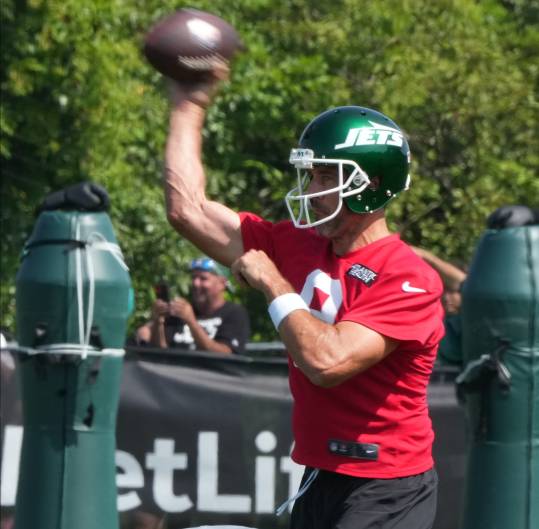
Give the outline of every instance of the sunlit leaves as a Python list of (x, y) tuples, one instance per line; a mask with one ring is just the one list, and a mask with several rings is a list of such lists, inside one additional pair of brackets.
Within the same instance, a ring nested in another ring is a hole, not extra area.
[[(169, 0), (57, 0), (24, 2), (5, 0), (0, 7), (2, 16), (0, 146), (2, 166), (2, 325), (13, 326), (13, 287), (19, 252), (34, 222), (33, 210), (47, 192), (86, 178), (106, 186), (112, 198), (111, 215), (136, 288), (137, 311), (132, 326), (148, 316), (154, 282), (163, 276), (185, 294), (187, 262), (197, 251), (173, 232), (165, 218), (161, 177), (168, 108), (165, 82), (143, 60), (140, 49), (145, 30), (156, 20), (185, 5), (215, 12), (235, 24), (248, 49), (233, 64), (232, 76), (209, 111), (204, 133), (209, 195), (236, 209), (251, 209), (275, 221), (286, 215), (282, 198), (296, 177), (287, 162), (290, 149), (309, 120), (332, 105), (357, 104), (382, 110), (403, 127), (409, 137), (413, 155), (412, 187), (387, 209), (392, 226), (401, 230), (405, 239), (465, 264), (490, 212), (508, 202), (537, 206), (539, 151), (537, 138), (539, 33), (534, 2), (490, 0), (388, 0), (381, 2), (362, 0), (195, 0), (186, 3)], [(251, 293), (239, 294), (250, 306), (257, 335), (274, 338), (261, 300)]]

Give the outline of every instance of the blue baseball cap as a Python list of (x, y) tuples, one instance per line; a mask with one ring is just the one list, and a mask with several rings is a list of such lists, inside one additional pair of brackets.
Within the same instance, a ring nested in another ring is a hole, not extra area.
[(206, 271), (225, 278), (227, 280), (226, 285), (227, 289), (231, 292), (235, 291), (230, 281), (230, 273), (229, 269), (222, 265), (218, 263), (214, 260), (208, 257), (199, 257), (191, 261), (189, 267), (189, 271), (193, 271), (197, 270)]
[(230, 274), (227, 268), (221, 265), (212, 259), (207, 257), (199, 257), (191, 261), (189, 268), (190, 271), (199, 270), (210, 272), (215, 274), (221, 276), (228, 278)]

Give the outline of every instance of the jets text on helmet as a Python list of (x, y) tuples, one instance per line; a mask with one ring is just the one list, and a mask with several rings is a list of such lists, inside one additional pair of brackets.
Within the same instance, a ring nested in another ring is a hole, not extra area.
[(403, 146), (403, 134), (397, 129), (369, 121), (372, 127), (360, 127), (350, 129), (344, 142), (334, 146), (335, 150), (364, 145), (389, 145), (399, 147)]

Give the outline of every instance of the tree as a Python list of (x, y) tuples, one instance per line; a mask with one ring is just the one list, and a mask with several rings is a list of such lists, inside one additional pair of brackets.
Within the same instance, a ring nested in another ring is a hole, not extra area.
[[(189, 2), (191, 6), (217, 13), (236, 26), (248, 48), (234, 63), (232, 77), (210, 109), (205, 130), (205, 160), (211, 194), (235, 208), (253, 210), (275, 221), (286, 216), (283, 200), (294, 176), (286, 160), (306, 122), (326, 108), (349, 103), (373, 107), (389, 115), (407, 131), (413, 152), (412, 188), (389, 207), (390, 222), (413, 244), (424, 246), (446, 259), (467, 262), (483, 228), (486, 216), (497, 207), (509, 203), (534, 205), (539, 189), (533, 168), (537, 167), (537, 68), (538, 28), (534, 11), (517, 2), (454, 0), (390, 0), (380, 3), (363, 0), (218, 0)], [(2, 173), (2, 256), (1, 285), (3, 325), (13, 326), (14, 279), (20, 252), (34, 222), (33, 210), (47, 192), (87, 178), (105, 186), (111, 195), (111, 216), (135, 283), (137, 310), (132, 326), (147, 318), (151, 300), (151, 286), (160, 276), (185, 289), (184, 265), (197, 251), (173, 232), (165, 220), (161, 185), (161, 167), (167, 120), (166, 84), (143, 60), (139, 47), (149, 24), (179, 7), (174, 1), (86, 0), (6, 0), (2, 5), (1, 139)], [(244, 291), (238, 295), (250, 308), (258, 338), (274, 339), (261, 295)]]

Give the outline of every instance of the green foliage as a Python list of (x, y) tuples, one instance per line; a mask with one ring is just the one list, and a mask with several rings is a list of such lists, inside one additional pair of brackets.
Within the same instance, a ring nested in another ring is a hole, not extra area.
[[(188, 5), (220, 14), (236, 26), (248, 48), (234, 63), (232, 78), (209, 111), (205, 132), (205, 156), (210, 194), (234, 208), (252, 210), (274, 221), (286, 216), (282, 199), (294, 176), (287, 163), (289, 152), (307, 122), (327, 107), (344, 104), (360, 104), (384, 111), (408, 132), (413, 154), (413, 188), (389, 207), (390, 220), (409, 242), (427, 247), (444, 258), (466, 263), (489, 213), (505, 203), (537, 205), (538, 185), (537, 103), (539, 31), (533, 2), (482, 0), (389, 0), (380, 3), (363, 0), (194, 0)], [(2, 161), (1, 217), (2, 227), (1, 284), (2, 324), (13, 328), (14, 281), (20, 251), (32, 228), (35, 208), (47, 193), (86, 178), (105, 186), (112, 198), (111, 216), (135, 283), (137, 310), (132, 326), (148, 317), (153, 283), (163, 276), (183, 292), (186, 286), (185, 264), (197, 251), (173, 232), (166, 221), (161, 184), (161, 168), (167, 125), (166, 83), (143, 60), (139, 49), (145, 31), (154, 21), (182, 6), (173, 1), (101, 0), (4, 0), (2, 7), (0, 154)], [(257, 338), (274, 339), (261, 296), (243, 290), (236, 296), (249, 305)]]

